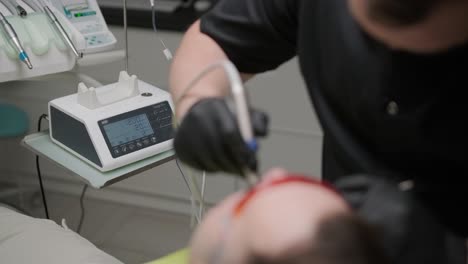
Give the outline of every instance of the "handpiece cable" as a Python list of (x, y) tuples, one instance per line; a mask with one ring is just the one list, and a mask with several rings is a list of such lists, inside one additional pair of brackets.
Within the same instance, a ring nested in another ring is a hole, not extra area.
[[(45, 212), (45, 215), (47, 219), (50, 219), (49, 214), (48, 207), (45, 194), (43, 183), (43, 181), (40, 168), (39, 160), (39, 156), (37, 154), (36, 156), (36, 168), (39, 181), (42, 198), (43, 203)], [(43, 119), (47, 119), (48, 118), (47, 114), (42, 114), (39, 118), (38, 123), (37, 132), (40, 132), (41, 130), (41, 124)]]
[(81, 213), (79, 223), (77, 229), (77, 233), (79, 234), (81, 233), (82, 225), (84, 221), (85, 216), (84, 199), (85, 194), (88, 187), (88, 186), (89, 185), (85, 184), (82, 190), (80, 197), (80, 205)]

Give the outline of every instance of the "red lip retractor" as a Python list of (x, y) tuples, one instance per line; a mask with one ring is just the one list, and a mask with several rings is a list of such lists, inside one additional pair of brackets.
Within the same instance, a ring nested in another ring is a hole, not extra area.
[(233, 215), (234, 213), (234, 217), (238, 217), (241, 213), (245, 207), (248, 202), (258, 193), (267, 189), (281, 185), (292, 183), (301, 183), (310, 185), (314, 185), (322, 187), (334, 193), (338, 194), (338, 192), (333, 186), (326, 182), (316, 179), (299, 175), (289, 175), (284, 177), (278, 178), (266, 183), (261, 182), (255, 186), (250, 189), (238, 203), (234, 208)]

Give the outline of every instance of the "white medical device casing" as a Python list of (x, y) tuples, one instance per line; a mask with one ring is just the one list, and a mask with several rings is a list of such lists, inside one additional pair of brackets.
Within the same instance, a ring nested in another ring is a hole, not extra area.
[(86, 42), (86, 48), (82, 51), (86, 54), (100, 52), (109, 50), (113, 48), (117, 41), (115, 37), (109, 29), (102, 13), (99, 7), (97, 0), (46, 0), (49, 2), (65, 17), (74, 28), (82, 34)]
[(78, 93), (70, 95), (50, 101), (48, 105), (50, 136), (52, 141), (101, 171), (109, 171), (172, 149), (173, 137), (173, 111), (174, 107), (169, 93), (137, 79), (135, 75), (130, 77), (126, 72), (121, 72), (119, 82), (98, 88), (87, 88), (82, 82), (78, 87)]

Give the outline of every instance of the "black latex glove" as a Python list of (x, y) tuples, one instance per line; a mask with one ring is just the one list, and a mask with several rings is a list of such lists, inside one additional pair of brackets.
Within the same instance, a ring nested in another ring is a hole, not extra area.
[[(230, 110), (225, 100), (220, 98), (207, 98), (199, 101), (192, 106), (183, 119), (175, 134), (174, 143), (175, 150), (177, 155), (181, 161), (194, 168), (211, 172), (222, 171), (239, 175), (243, 175), (242, 168), (249, 168), (255, 171), (257, 170), (257, 164), (256, 153), (248, 148), (241, 135), (237, 124), (237, 120), (234, 115)], [(255, 136), (259, 137), (263, 137), (267, 135), (268, 127), (268, 118), (265, 113), (255, 110), (251, 110), (251, 121)]]
[(421, 204), (411, 191), (401, 191), (398, 187), (397, 183), (371, 175), (351, 175), (337, 181), (336, 186), (343, 196), (362, 218), (375, 227), (379, 232), (383, 248), (384, 248), (392, 263), (403, 264), (416, 264), (414, 263), (434, 264), (447, 263), (447, 257), (444, 251), (444, 240), (445, 230), (430, 211)]

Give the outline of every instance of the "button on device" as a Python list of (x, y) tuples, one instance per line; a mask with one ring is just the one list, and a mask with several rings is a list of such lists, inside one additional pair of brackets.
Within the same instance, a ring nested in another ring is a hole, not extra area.
[(121, 149), (123, 153), (126, 153), (128, 150), (127, 146), (123, 146)]
[(154, 136), (152, 137), (151, 138), (151, 142), (156, 143), (157, 142), (157, 138)]
[(129, 147), (129, 148), (131, 151), (135, 149), (135, 145), (134, 144), (130, 144)]
[(139, 149), (140, 148), (144, 146), (143, 145), (141, 142), (137, 142), (136, 145)]
[(113, 150), (115, 155), (119, 155), (120, 154), (120, 150), (117, 148), (116, 148)]
[(145, 139), (144, 141), (143, 139), (143, 144), (145, 145), (149, 145), (150, 142), (149, 139)]
[(399, 108), (398, 104), (394, 101), (390, 101), (387, 105), (386, 110), (388, 114), (394, 116), (398, 114), (399, 112)]

